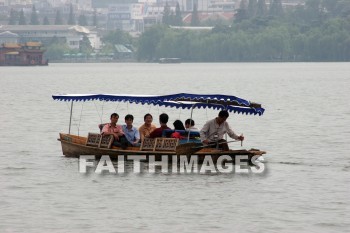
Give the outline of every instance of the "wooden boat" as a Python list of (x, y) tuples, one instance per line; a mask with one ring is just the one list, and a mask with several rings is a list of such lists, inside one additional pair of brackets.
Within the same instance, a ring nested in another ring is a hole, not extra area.
[[(106, 95), (102, 94), (94, 95), (89, 94), (81, 95), (54, 95), (52, 99), (63, 101), (71, 101), (71, 117), (72, 119), (73, 101), (92, 101), (96, 100), (122, 102), (149, 104), (169, 107), (184, 108), (191, 109), (191, 120), (194, 108), (203, 108), (225, 109), (231, 112), (246, 114), (262, 115), (264, 111), (260, 104), (254, 103), (234, 96), (218, 95), (202, 95), (181, 93), (179, 94), (160, 96), (118, 95)], [(141, 147), (129, 147), (125, 149), (112, 146), (113, 138), (109, 136), (103, 137), (99, 134), (91, 133), (86, 137), (79, 136), (70, 134), (71, 122), (70, 118), (69, 133), (60, 133), (59, 141), (61, 142), (62, 150), (63, 154), (68, 157), (78, 157), (81, 155), (94, 155), (98, 157), (105, 155), (109, 155), (112, 159), (116, 158), (120, 155), (145, 155), (147, 159), (151, 156), (155, 156), (156, 160), (161, 160), (161, 156), (168, 155), (170, 161), (176, 156), (183, 156), (176, 152), (180, 142), (178, 138), (166, 138), (146, 139), (142, 142)], [(248, 155), (249, 162), (255, 155), (255, 158), (267, 152), (256, 149), (245, 150), (247, 149), (223, 151), (213, 148), (202, 148), (193, 154), (197, 156), (199, 161), (203, 160), (205, 156), (209, 155), (215, 163), (221, 155), (228, 155), (234, 160), (237, 155)]]
[(181, 58), (160, 58), (159, 61), (159, 63), (163, 64), (176, 63), (181, 63)]
[[(77, 158), (81, 155), (95, 155), (96, 157), (100, 157), (103, 155), (109, 155), (111, 159), (117, 159), (119, 155), (145, 155), (147, 161), (150, 156), (155, 156), (156, 161), (160, 161), (164, 155), (168, 156), (168, 160), (170, 163), (175, 155), (179, 161), (180, 154), (176, 154), (176, 148), (171, 149), (167, 150), (143, 150), (142, 148), (134, 147), (129, 147), (124, 150), (122, 148), (118, 147), (105, 148), (97, 146), (87, 145), (88, 138), (86, 137), (60, 133), (60, 138), (58, 139), (61, 143), (62, 149), (63, 154), (67, 157), (77, 157)], [(215, 163), (220, 156), (225, 155), (229, 156), (234, 160), (237, 155), (248, 155), (248, 161), (251, 161), (254, 156), (261, 156), (267, 152), (255, 149), (245, 150), (246, 149), (238, 150), (234, 150), (224, 151), (211, 148), (204, 148), (199, 151), (193, 154), (197, 156), (199, 162), (204, 160), (204, 156), (210, 155), (214, 163)], [(192, 155), (186, 155), (188, 157)]]

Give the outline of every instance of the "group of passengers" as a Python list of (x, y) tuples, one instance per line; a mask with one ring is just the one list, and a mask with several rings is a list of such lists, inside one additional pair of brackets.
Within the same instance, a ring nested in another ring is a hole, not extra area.
[[(117, 124), (119, 117), (118, 113), (112, 113), (110, 119), (110, 123), (104, 125), (100, 125), (102, 135), (113, 135), (114, 139), (113, 145), (124, 148), (129, 147), (139, 147), (141, 143), (146, 137), (152, 138), (163, 137), (163, 130), (171, 130), (167, 125), (169, 117), (166, 113), (159, 114), (159, 120), (160, 126), (158, 129), (153, 123), (153, 118), (151, 114), (147, 113), (144, 117), (144, 124), (137, 129), (133, 124), (134, 117), (130, 114), (125, 115), (125, 125), (121, 125)], [(174, 130), (183, 130), (193, 132), (199, 132), (201, 142), (206, 145), (213, 147), (219, 145), (224, 150), (228, 150), (228, 146), (223, 137), (226, 133), (233, 139), (243, 141), (244, 139), (243, 135), (237, 136), (226, 121), (230, 114), (224, 110), (219, 112), (218, 117), (206, 122), (202, 129), (199, 131), (195, 126), (195, 122), (191, 119), (187, 119), (184, 126), (181, 120), (176, 120), (173, 124), (174, 126)], [(176, 138), (180, 138), (180, 134), (176, 132), (170, 136)]]

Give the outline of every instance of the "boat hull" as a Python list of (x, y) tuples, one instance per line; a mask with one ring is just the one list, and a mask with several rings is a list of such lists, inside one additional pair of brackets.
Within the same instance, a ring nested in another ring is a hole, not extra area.
[[(103, 155), (108, 155), (112, 159), (117, 159), (121, 155), (144, 155), (148, 161), (150, 156), (154, 156), (155, 160), (160, 161), (162, 158), (162, 156), (168, 156), (168, 160), (170, 163), (174, 157), (179, 161), (180, 156), (186, 156), (189, 158), (193, 155), (178, 155), (173, 151), (141, 151), (136, 148), (127, 148), (126, 150), (113, 148), (111, 149), (94, 147), (85, 145), (80, 142), (84, 140), (84, 138), (79, 142), (72, 140), (72, 137), (65, 135), (61, 134), (60, 140), (58, 139), (61, 143), (63, 155), (67, 157), (73, 157), (77, 158), (82, 155), (93, 155), (97, 157), (97, 158)], [(228, 155), (234, 161), (236, 156), (247, 155), (250, 162), (254, 156), (258, 157), (266, 153), (266, 152), (254, 149), (248, 150), (237, 150), (221, 151), (213, 149), (214, 150), (202, 150), (193, 154), (198, 157), (198, 161), (203, 161), (206, 156), (211, 156), (212, 162), (216, 163), (219, 157), (224, 155)]]

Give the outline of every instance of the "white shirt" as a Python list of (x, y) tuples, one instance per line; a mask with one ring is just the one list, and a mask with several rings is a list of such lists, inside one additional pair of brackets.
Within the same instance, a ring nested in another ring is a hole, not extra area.
[[(214, 141), (222, 139), (226, 132), (231, 138), (236, 139), (237, 141), (239, 136), (234, 133), (234, 132), (226, 121), (220, 125), (216, 123), (216, 118), (212, 120), (206, 122), (202, 129), (200, 131), (200, 135), (201, 141), (207, 140), (212, 141)], [(214, 136), (217, 135), (217, 137)]]
[(193, 126), (192, 126), (189, 128), (184, 129), (187, 131), (194, 132), (199, 132), (198, 128), (197, 128)]

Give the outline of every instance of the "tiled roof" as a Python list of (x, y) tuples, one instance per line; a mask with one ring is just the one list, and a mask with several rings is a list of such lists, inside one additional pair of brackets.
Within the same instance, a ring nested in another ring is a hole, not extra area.
[(26, 41), (25, 46), (40, 47), (41, 45), (41, 43), (39, 42), (27, 42)]
[(13, 37), (11, 38), (15, 37), (19, 37), (18, 34), (13, 33), (9, 31), (5, 31), (5, 32), (0, 33), (0, 37), (4, 37), (2, 38), (9, 37)]
[[(234, 12), (199, 12), (198, 15), (199, 21), (205, 21), (210, 19), (212, 20), (216, 20), (220, 19), (225, 20), (233, 20), (234, 14)], [(187, 23), (191, 23), (192, 17), (192, 13), (188, 13), (183, 19), (183, 22)]]
[(14, 43), (5, 43), (1, 46), (4, 48), (20, 48), (21, 47), (20, 44)]
[(132, 53), (132, 51), (124, 46), (125, 45), (120, 44), (116, 44), (115, 47), (116, 51), (119, 53)]

